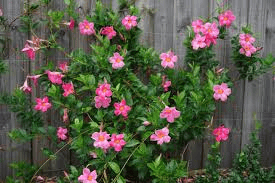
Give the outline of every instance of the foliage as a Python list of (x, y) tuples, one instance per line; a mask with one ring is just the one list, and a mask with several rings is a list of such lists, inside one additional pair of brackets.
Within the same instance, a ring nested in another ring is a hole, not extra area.
[(24, 162), (17, 162), (19, 163), (14, 163), (10, 164), (10, 167), (15, 170), (15, 179), (12, 177), (7, 177), (6, 182), (9, 183), (22, 183), (29, 182), (34, 174), (37, 170), (39, 168), (31, 164)]
[[(35, 138), (44, 138), (51, 142), (60, 149), (56, 152), (52, 149), (45, 147), (40, 151), (50, 159), (55, 159), (63, 148), (68, 145), (80, 161), (77, 166), (70, 166), (70, 171), (60, 182), (77, 182), (79, 177), (92, 179), (83, 169), (88, 167), (91, 171), (96, 170), (98, 182), (116, 182), (137, 181), (174, 182), (187, 175), (187, 164), (181, 157), (183, 152), (178, 149), (184, 146), (190, 141), (205, 136), (205, 129), (212, 125), (211, 121), (218, 101), (213, 99), (215, 85), (224, 84), (229, 87), (225, 100), (231, 93), (232, 83), (227, 70), (217, 72), (218, 62), (215, 58), (214, 48), (216, 38), (223, 39), (226, 34), (227, 28), (220, 26), (216, 28), (221, 34), (213, 39), (209, 46), (195, 50), (192, 42), (197, 36), (191, 28), (188, 29), (188, 35), (184, 43), (187, 49), (185, 60), (187, 66), (183, 69), (174, 69), (175, 65), (168, 65), (175, 62), (177, 58), (171, 50), (161, 54), (153, 49), (140, 44), (139, 39), (142, 31), (133, 22), (140, 22), (140, 12), (134, 5), (134, 1), (120, 0), (119, 10), (115, 11), (98, 1), (93, 12), (85, 16), (84, 20), (80, 19), (80, 14), (75, 12), (76, 4), (74, 0), (64, 0), (66, 8), (62, 10), (42, 9), (52, 2), (48, 0), (42, 0), (33, 4), (25, 4), (26, 11), (20, 18), (22, 25), (20, 30), (25, 33), (30, 32), (36, 35), (38, 27), (43, 25), (49, 28), (50, 35), (46, 40), (33, 36), (32, 40), (28, 40), (23, 51), (30, 59), (35, 60), (35, 52), (42, 52), (46, 57), (53, 53), (60, 52), (69, 59), (65, 68), (50, 62), (35, 71), (35, 76), (29, 73), (23, 86), (15, 91), (12, 96), (1, 95), (0, 103), (8, 105), (12, 111), (16, 114), (22, 128), (14, 129), (8, 134), (12, 139), (21, 142), (26, 142)], [(74, 22), (78, 22), (81, 36), (86, 36), (90, 47), (86, 50), (79, 49), (71, 51), (62, 47), (60, 36), (64, 30), (68, 31), (74, 29)], [(219, 142), (212, 146), (213, 154), (208, 157), (210, 163), (208, 173), (212, 174), (208, 181), (214, 182), (219, 179), (217, 168), (221, 159), (218, 150)], [(62, 127), (56, 128), (45, 123), (41, 112), (46, 112), (50, 107), (64, 117)], [(44, 97), (31, 96), (28, 82), (33, 82), (34, 88), (36, 79)], [(214, 26), (217, 16), (203, 21)], [(33, 14), (38, 11), (45, 11), (41, 20)], [(171, 85), (163, 87), (168, 79)], [(111, 38), (104, 34), (114, 33)], [(224, 90), (219, 90), (217, 95), (222, 94)], [(99, 94), (108, 91), (112, 94)], [(29, 178), (33, 181), (36, 174)], [(32, 97), (36, 97), (36, 102), (32, 101)], [(103, 85), (109, 85), (102, 90)], [(172, 110), (176, 113), (170, 116)], [(163, 128), (168, 134), (164, 135)], [(123, 140), (115, 136), (120, 136)]]

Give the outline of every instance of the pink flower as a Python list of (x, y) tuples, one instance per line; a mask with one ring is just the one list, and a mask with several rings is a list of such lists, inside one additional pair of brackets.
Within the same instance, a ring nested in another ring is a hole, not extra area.
[(216, 136), (216, 140), (217, 142), (224, 141), (228, 139), (228, 137), (230, 130), (229, 128), (225, 128), (224, 125), (221, 125), (221, 126), (213, 130), (213, 135)]
[(137, 18), (138, 17), (134, 16), (127, 15), (124, 19), (123, 17), (122, 24), (124, 25), (127, 31), (128, 30), (129, 30), (133, 27), (137, 26), (137, 20), (136, 22)]
[(69, 95), (74, 93), (74, 87), (72, 82), (68, 83), (64, 83), (63, 82), (62, 87), (64, 91), (63, 96), (66, 97)]
[(70, 30), (73, 30), (75, 25), (75, 22), (73, 18), (72, 19), (71, 17), (70, 22), (67, 22), (64, 24), (68, 26)]
[(96, 96), (95, 99), (95, 107), (98, 108), (102, 108), (100, 107), (106, 108), (110, 105), (111, 99), (112, 98), (101, 96)]
[(36, 110), (41, 110), (42, 112), (46, 112), (50, 107), (51, 109), (52, 104), (51, 106), (51, 102), (50, 104), (48, 98), (46, 95), (43, 99), (39, 98), (37, 98), (35, 99), (37, 104), (36, 105), (34, 108)]
[(97, 180), (97, 175), (96, 170), (93, 170), (91, 173), (90, 170), (88, 168), (84, 168), (83, 170), (83, 174), (78, 177), (78, 181), (84, 183), (97, 183), (96, 178)]
[(69, 68), (68, 63), (69, 62), (60, 62), (58, 67), (63, 73), (67, 72)]
[(57, 137), (62, 140), (66, 140), (67, 139), (67, 135), (66, 135), (68, 131), (67, 130), (66, 128), (58, 127), (57, 133)]
[(101, 132), (95, 132), (93, 133), (91, 138), (95, 140), (94, 144), (93, 145), (98, 148), (102, 148), (103, 150), (107, 150), (110, 146), (109, 142), (107, 141), (110, 139), (110, 135), (105, 132), (99, 131)]
[(171, 51), (167, 52), (169, 53), (161, 53), (160, 58), (162, 60), (161, 64), (164, 68), (168, 67), (170, 68), (174, 68), (174, 63), (177, 62), (177, 58), (178, 59), (176, 55), (173, 55), (175, 54)]
[(96, 152), (90, 152), (89, 154), (92, 158), (96, 159), (94, 158), (97, 158), (97, 156)]
[(108, 81), (105, 81), (105, 83), (100, 85), (96, 90), (96, 94), (99, 96), (108, 97), (112, 96), (112, 92), (110, 88), (111, 85), (106, 82)]
[(0, 17), (3, 16), (3, 11), (0, 7)]
[(169, 122), (172, 123), (174, 122), (174, 118), (179, 118), (180, 116), (180, 111), (177, 111), (175, 107), (170, 107), (166, 106), (162, 111), (160, 114), (160, 118), (167, 118), (168, 123)]
[(33, 81), (35, 86), (39, 85), (38, 84), (38, 80), (41, 75), (35, 75), (31, 76), (28, 76), (28, 78), (29, 78)]
[(106, 26), (108, 27), (104, 27), (100, 32), (102, 35), (106, 35), (107, 36), (109, 40), (113, 38), (115, 35), (116, 37), (116, 32), (113, 28), (113, 26)]
[(150, 122), (146, 121), (144, 121), (143, 124), (145, 126), (147, 126), (151, 124)]
[(198, 50), (198, 48), (205, 48), (206, 46), (205, 39), (207, 38), (204, 36), (202, 36), (199, 34), (198, 33), (192, 41), (192, 46), (194, 50)]
[(35, 52), (36, 50), (27, 43), (26, 42), (25, 47), (20, 51), (24, 52), (25, 52), (25, 53), (30, 60), (35, 60)]
[(40, 44), (43, 42), (49, 42), (47, 40), (41, 39), (36, 36), (32, 36), (32, 40), (26, 40), (27, 42), (31, 44), (33, 49), (36, 51), (40, 49)]
[(62, 84), (62, 78), (65, 76), (63, 75), (59, 72), (52, 72), (48, 70), (44, 73), (48, 74), (48, 79), (54, 84)]
[(117, 134), (112, 134), (110, 144), (111, 147), (114, 147), (114, 150), (117, 152), (121, 151), (123, 147), (126, 143), (123, 139), (124, 138), (124, 134), (120, 134), (116, 135)]
[(126, 64), (123, 62), (124, 58), (117, 52), (116, 52), (112, 55), (114, 56), (109, 58), (109, 62), (112, 63), (112, 68), (115, 69), (121, 68)]
[(26, 93), (31, 93), (32, 92), (32, 88), (28, 85), (28, 77), (27, 77), (22, 87), (20, 87), (20, 90), (24, 91)]
[(240, 49), (240, 53), (247, 56), (248, 57), (252, 57), (250, 56), (258, 50), (252, 45), (252, 44), (248, 42), (249, 43), (242, 42), (241, 44), (242, 48)]
[(94, 25), (94, 24), (92, 21), (91, 23), (86, 20), (83, 20), (85, 21), (79, 23), (80, 34), (81, 33), (83, 35), (90, 35), (95, 34)]
[(208, 23), (205, 23), (202, 29), (202, 33), (205, 35), (209, 35), (211, 37), (215, 37), (217, 38), (219, 34), (219, 29), (218, 29), (216, 24), (215, 22), (211, 23), (207, 22)]
[(167, 92), (169, 87), (171, 86), (171, 81), (169, 80), (167, 81), (165, 81), (162, 85), (163, 88), (165, 92)]
[(222, 26), (226, 25), (226, 28), (229, 28), (230, 27), (232, 23), (236, 18), (231, 10), (228, 10), (218, 16), (220, 26)]
[(255, 38), (253, 37), (249, 34), (240, 34), (239, 37), (239, 41), (241, 45), (247, 43), (251, 43), (251, 44), (255, 42)]
[(196, 33), (199, 33), (201, 30), (203, 26), (203, 21), (199, 19), (197, 20), (192, 22), (193, 31)]
[(68, 110), (66, 107), (63, 111), (63, 122), (66, 123), (67, 123), (69, 119), (68, 114)]
[(169, 130), (166, 126), (165, 128), (158, 130), (155, 131), (155, 134), (153, 134), (150, 136), (150, 140), (153, 141), (157, 141), (157, 144), (161, 145), (162, 144), (165, 142), (165, 143), (169, 143), (171, 139), (171, 137), (167, 134), (169, 134)]
[(114, 114), (117, 116), (121, 114), (122, 116), (126, 118), (128, 117), (128, 113), (131, 109), (131, 107), (127, 105), (126, 106), (126, 102), (124, 99), (119, 103), (114, 103), (114, 105), (115, 109)]
[(213, 89), (215, 93), (214, 94), (213, 96), (215, 100), (217, 100), (221, 99), (221, 101), (226, 101), (228, 96), (231, 94), (231, 90), (226, 83), (222, 83), (221, 85), (214, 85)]

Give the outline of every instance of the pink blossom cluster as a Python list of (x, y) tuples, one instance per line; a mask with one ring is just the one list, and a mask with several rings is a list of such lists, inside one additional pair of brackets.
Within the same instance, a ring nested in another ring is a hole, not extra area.
[(59, 72), (52, 72), (48, 70), (44, 72), (48, 75), (48, 79), (54, 84), (56, 84), (60, 85), (64, 82), (62, 82), (62, 78), (65, 76)]
[(226, 29), (227, 27), (228, 29), (236, 18), (231, 10), (228, 10), (222, 13), (218, 16), (219, 21), (219, 25), (222, 26), (226, 25)]
[(218, 128), (214, 129), (214, 131), (212, 132), (215, 137), (216, 135), (216, 140), (217, 142), (224, 141), (228, 139), (228, 137), (230, 130), (229, 128), (225, 128), (224, 125), (219, 126)]
[(195, 32), (195, 37), (192, 41), (192, 43), (191, 43), (194, 50), (198, 50), (200, 48), (205, 48), (206, 46), (208, 47), (212, 44), (216, 45), (216, 41), (218, 37), (219, 33), (219, 30), (215, 22), (212, 23), (208, 22), (204, 24), (202, 20), (198, 19), (198, 20), (192, 22), (193, 31)]
[(126, 102), (124, 99), (119, 103), (114, 103), (115, 110), (114, 113), (116, 116), (121, 115), (125, 118), (128, 118), (128, 113), (131, 109), (131, 107), (127, 105), (126, 106)]
[(107, 26), (103, 28), (102, 28), (100, 32), (102, 35), (106, 35), (109, 40), (110, 40), (114, 37), (116, 36), (116, 32), (113, 27), (114, 26)]
[(84, 183), (97, 183), (96, 178), (97, 180), (97, 175), (96, 170), (94, 170), (91, 172), (88, 168), (84, 168), (83, 171), (82, 176), (81, 174), (78, 178), (78, 181)]
[(214, 91), (214, 92), (213, 96), (215, 100), (219, 100), (219, 99), (224, 102), (225, 101), (226, 101), (228, 96), (231, 94), (231, 90), (226, 83), (222, 83), (221, 85), (214, 85), (213, 89)]
[(74, 86), (72, 82), (68, 83), (64, 83), (63, 82), (62, 87), (64, 91), (63, 96), (65, 97), (69, 96), (69, 95), (74, 93)]
[(170, 68), (174, 68), (175, 61), (176, 63), (178, 59), (178, 57), (171, 51), (166, 52), (168, 53), (161, 53), (160, 58), (162, 61), (161, 63), (162, 67), (166, 68), (166, 67)]
[(116, 52), (112, 55), (114, 56), (109, 58), (109, 62), (112, 63), (112, 67), (113, 69), (117, 69), (121, 68), (126, 64), (123, 62), (124, 58), (117, 52)]
[(255, 38), (253, 37), (249, 34), (240, 34), (239, 37), (239, 42), (242, 47), (240, 48), (239, 52), (242, 54), (248, 56), (246, 57), (251, 57), (251, 55), (255, 53), (257, 50), (253, 45), (254, 41), (255, 43)]
[(93, 145), (98, 148), (102, 148), (105, 152), (111, 147), (113, 147), (116, 152), (117, 152), (121, 151), (123, 147), (126, 143), (124, 140), (124, 134), (112, 134), (110, 138), (110, 136), (111, 135), (106, 132), (105, 132), (99, 131), (101, 132), (94, 132), (91, 137), (91, 138), (95, 140), (94, 144)]
[(111, 85), (107, 83), (106, 79), (104, 82), (104, 84), (99, 85), (99, 86), (96, 90), (96, 95), (98, 96), (95, 96), (95, 107), (98, 108), (102, 108), (100, 107), (106, 108), (110, 105), (111, 99), (110, 97), (112, 96)]
[(132, 28), (137, 26), (137, 18), (138, 17), (134, 16), (127, 15), (126, 17), (122, 19), (122, 22), (123, 26), (127, 29), (125, 30), (130, 30)]

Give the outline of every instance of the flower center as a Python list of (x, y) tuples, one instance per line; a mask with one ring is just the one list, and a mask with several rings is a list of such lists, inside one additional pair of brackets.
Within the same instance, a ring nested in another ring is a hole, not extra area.
[(250, 38), (248, 37), (246, 37), (245, 40), (247, 42), (249, 42)]
[(159, 132), (157, 136), (159, 137), (157, 138), (163, 138), (165, 136), (163, 132)]
[(128, 24), (131, 24), (132, 22), (132, 20), (130, 18), (128, 21)]
[(208, 33), (212, 33), (212, 29), (209, 28), (208, 31)]
[(118, 139), (117, 138), (114, 142), (118, 144), (120, 143), (120, 140)]
[(228, 19), (228, 17), (224, 17), (224, 20), (227, 21)]
[(118, 109), (121, 111), (125, 110), (124, 109), (124, 106), (122, 106)]
[(168, 110), (167, 108), (166, 113), (171, 113), (173, 111), (169, 109)]
[(101, 135), (100, 135), (98, 139), (100, 141), (104, 141), (105, 139), (105, 137)]
[(43, 102), (41, 105), (44, 107), (45, 105), (46, 107), (46, 103)]
[(85, 25), (85, 29), (89, 29), (91, 27), (88, 25), (89, 24)]
[(87, 178), (87, 180), (91, 181), (92, 179), (93, 181), (93, 176), (89, 175)]
[(103, 91), (104, 94), (107, 90), (107, 88), (105, 86), (102, 91)]
[(170, 62), (171, 60), (170, 56), (169, 58), (168, 56), (165, 60), (166, 62)]
[(220, 88), (217, 92), (219, 93), (217, 94), (223, 94), (224, 91), (221, 89)]
[(121, 62), (121, 59), (117, 58), (116, 61), (117, 63)]
[(249, 51), (250, 50), (249, 46), (245, 46), (244, 50), (245, 48), (245, 51)]

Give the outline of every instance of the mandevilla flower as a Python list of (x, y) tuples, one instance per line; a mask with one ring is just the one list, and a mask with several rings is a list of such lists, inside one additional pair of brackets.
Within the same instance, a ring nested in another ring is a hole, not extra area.
[(155, 134), (153, 134), (150, 136), (150, 140), (153, 141), (157, 141), (157, 144), (161, 145), (161, 144), (165, 143), (169, 143), (171, 139), (171, 137), (167, 134), (169, 134), (169, 130), (166, 126), (165, 128), (158, 130), (155, 131)]
[(110, 139), (110, 135), (105, 132), (99, 131), (101, 132), (94, 132), (91, 137), (91, 138), (95, 140), (94, 145), (93, 143), (94, 147), (101, 148), (104, 150), (107, 150), (110, 146), (109, 142), (107, 141)]
[(161, 63), (162, 67), (167, 68), (165, 67), (174, 68), (174, 63), (177, 62), (177, 58), (178, 59), (176, 55), (173, 55), (175, 54), (171, 51), (167, 52), (169, 53), (161, 53), (160, 58), (162, 61)]
[(109, 58), (109, 62), (112, 63), (112, 68), (115, 69), (121, 68), (126, 64), (123, 62), (124, 58), (117, 52), (116, 52), (112, 55), (114, 56)]
[(63, 82), (62, 87), (64, 91), (63, 96), (66, 97), (69, 95), (74, 93), (74, 87), (72, 82), (68, 83), (64, 83)]
[(215, 45), (217, 43), (216, 41), (219, 34), (219, 29), (218, 29), (216, 24), (215, 22), (211, 23), (208, 22), (204, 24), (202, 30), (201, 30), (205, 37), (205, 42), (208, 47), (212, 44), (211, 43)]
[(138, 17), (134, 16), (127, 15), (126, 17), (122, 19), (122, 24), (125, 26), (126, 30), (129, 30), (133, 27), (137, 26), (137, 20), (136, 22), (137, 18)]
[(121, 151), (123, 147), (126, 143), (123, 139), (124, 138), (124, 134), (120, 134), (116, 135), (117, 134), (112, 134), (110, 144), (111, 147), (114, 147), (114, 150), (117, 152)]
[(217, 100), (221, 99), (221, 101), (226, 101), (228, 96), (231, 94), (231, 90), (226, 83), (222, 83), (221, 85), (214, 85), (213, 89), (215, 93), (214, 94), (213, 96), (215, 100)]
[(69, 62), (63, 61), (65, 62), (60, 62), (58, 66), (58, 67), (63, 73), (67, 72), (69, 68), (68, 63)]
[(43, 112), (45, 112), (52, 106), (51, 103), (50, 104), (47, 96), (45, 96), (45, 97), (41, 99), (42, 98), (37, 98), (35, 99), (37, 104), (36, 105), (34, 108), (35, 110), (39, 110)]
[(65, 76), (63, 75), (59, 72), (52, 72), (48, 70), (44, 72), (47, 74), (48, 74), (48, 79), (54, 84), (60, 84), (58, 85), (62, 84), (62, 78)]
[(180, 116), (180, 111), (177, 111), (175, 107), (170, 107), (166, 106), (162, 111), (160, 114), (160, 118), (166, 118), (168, 122), (173, 123), (175, 118), (179, 118)]
[(28, 76), (28, 78), (29, 78), (33, 81), (35, 86), (39, 85), (38, 84), (38, 80), (41, 75), (35, 75), (31, 76)]
[(25, 47), (20, 51), (24, 52), (25, 52), (25, 53), (30, 60), (35, 60), (35, 52), (36, 50), (27, 43), (26, 42)]
[(0, 7), (0, 17), (3, 16), (3, 11)]
[(167, 92), (169, 87), (171, 86), (171, 81), (169, 80), (167, 81), (165, 81), (162, 85), (163, 88), (165, 92)]
[(105, 97), (109, 97), (112, 96), (112, 92), (110, 88), (111, 85), (106, 82), (108, 81), (105, 81), (105, 83), (100, 85), (96, 90), (96, 95)]
[(252, 57), (250, 56), (258, 50), (250, 43), (246, 43), (242, 42), (241, 44), (242, 48), (241, 47), (239, 52), (242, 54), (247, 56), (248, 57)]
[(147, 126), (151, 124), (149, 121), (144, 121), (143, 124), (145, 126)]
[(230, 27), (232, 23), (236, 18), (231, 10), (228, 10), (218, 16), (220, 26), (222, 26), (226, 25), (226, 28), (229, 28)]
[(111, 99), (110, 97), (99, 96), (95, 96), (95, 107), (98, 108), (102, 108), (100, 107), (106, 108), (110, 105)]
[(63, 122), (66, 123), (67, 123), (69, 119), (68, 114), (68, 110), (66, 107), (63, 111)]
[(67, 25), (70, 30), (73, 30), (75, 25), (75, 22), (73, 18), (72, 19), (71, 17), (70, 22), (66, 22), (63, 24)]
[(97, 158), (97, 156), (96, 152), (91, 152), (89, 153), (90, 157), (95, 158), (93, 159)]
[(199, 34), (198, 33), (192, 41), (192, 43), (191, 43), (194, 50), (198, 50), (198, 48), (205, 48), (207, 46), (205, 42), (206, 38), (205, 36), (202, 36)]
[(249, 34), (243, 34), (243, 33), (239, 35), (239, 42), (240, 44), (251, 43), (251, 44), (255, 42), (255, 38), (253, 37)]
[(79, 29), (81, 34), (84, 35), (90, 35), (95, 34), (94, 25), (94, 23), (92, 22), (88, 22), (87, 20), (83, 20), (83, 22), (80, 22), (79, 25)]
[(66, 140), (67, 139), (67, 135), (66, 135), (68, 131), (67, 130), (66, 128), (58, 127), (57, 133), (57, 137), (61, 140)]
[(22, 87), (20, 87), (20, 90), (24, 91), (26, 93), (31, 93), (32, 92), (32, 88), (28, 85), (28, 75)]
[(119, 103), (114, 103), (114, 105), (115, 109), (114, 114), (117, 116), (121, 114), (122, 116), (126, 118), (128, 117), (128, 113), (131, 109), (131, 107), (127, 105), (126, 106), (126, 102), (124, 99)]
[(224, 141), (228, 139), (228, 137), (230, 130), (229, 128), (225, 128), (224, 125), (221, 125), (221, 126), (213, 130), (213, 135), (216, 136), (216, 140), (217, 142)]
[(199, 19), (197, 20), (192, 22), (193, 31), (196, 33), (202, 32), (201, 31), (201, 30), (203, 26), (203, 21)]
[(93, 170), (91, 173), (90, 170), (88, 168), (84, 168), (83, 170), (83, 174), (78, 177), (78, 181), (84, 183), (97, 183), (96, 178), (97, 180), (97, 175), (96, 170)]
[(109, 40), (116, 36), (116, 32), (113, 28), (113, 26), (109, 26), (102, 28), (103, 29), (99, 32), (103, 35), (106, 35)]

